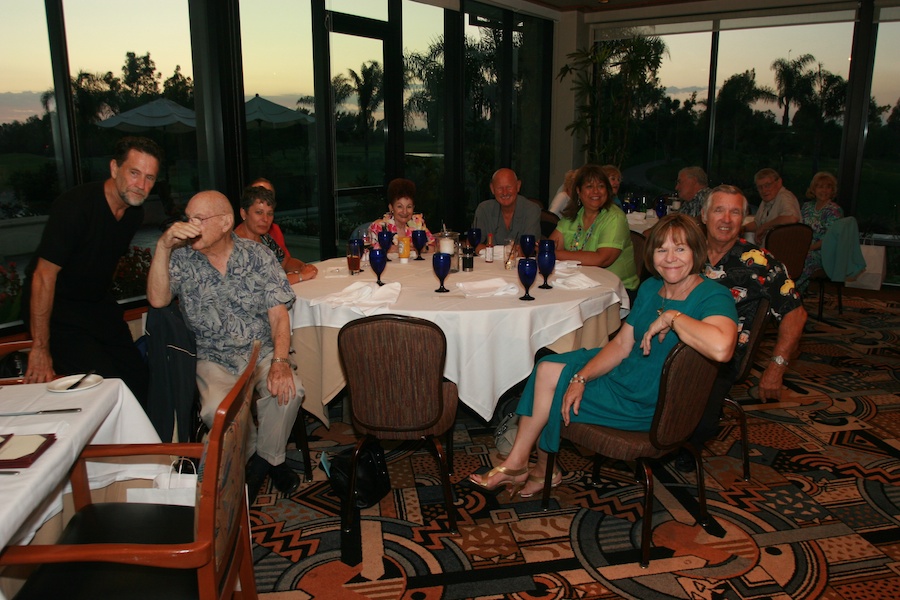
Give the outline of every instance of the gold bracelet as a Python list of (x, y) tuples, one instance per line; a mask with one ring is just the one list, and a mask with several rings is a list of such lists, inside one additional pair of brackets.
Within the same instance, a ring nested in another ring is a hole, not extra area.
[(676, 313), (672, 318), (669, 325), (670, 329), (674, 331), (674, 324), (676, 319), (682, 315), (681, 311), (676, 311)]
[(273, 358), (271, 361), (272, 364), (279, 363), (285, 363), (290, 364), (290, 360), (287, 358)]

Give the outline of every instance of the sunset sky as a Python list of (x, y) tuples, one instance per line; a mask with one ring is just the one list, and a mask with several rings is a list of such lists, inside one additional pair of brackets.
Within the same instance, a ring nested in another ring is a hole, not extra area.
[[(141, 55), (149, 52), (164, 80), (180, 65), (185, 76), (192, 76), (187, 0), (156, 0), (131, 4), (130, 0), (80, 0), (66, 3), (65, 16), (72, 71), (111, 72), (119, 76), (127, 50)], [(309, 3), (278, 0), (255, 0), (246, 4), (242, 13), (245, 78), (245, 92), (248, 98), (258, 94), (293, 108), (298, 97), (312, 94), (311, 43), (309, 32)], [(39, 95), (52, 87), (43, 1), (0, 0), (0, 47), (0, 123), (23, 119), (40, 112)], [(771, 61), (810, 52), (829, 70), (847, 78), (852, 27), (850, 23), (723, 32), (720, 39), (719, 84), (730, 75), (755, 67), (758, 83), (775, 87)], [(709, 33), (664, 36), (670, 52), (660, 74), (663, 86), (683, 90), (701, 88), (704, 96), (708, 77)], [(900, 67), (894, 57), (900, 56), (900, 23), (881, 24), (873, 92), (879, 104), (895, 105), (900, 94)], [(441, 9), (409, 2), (404, 4), (404, 49), (423, 50), (441, 33)], [(355, 68), (372, 54), (373, 41), (342, 38), (334, 43), (333, 70)], [(778, 114), (776, 105), (768, 107)]]

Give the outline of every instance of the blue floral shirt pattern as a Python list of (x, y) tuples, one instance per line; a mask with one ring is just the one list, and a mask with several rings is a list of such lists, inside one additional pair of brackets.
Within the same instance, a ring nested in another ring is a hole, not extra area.
[(296, 297), (282, 268), (271, 251), (261, 244), (232, 235), (234, 246), (223, 275), (211, 265), (205, 255), (188, 247), (173, 250), (169, 266), (171, 292), (179, 297), (180, 305), (196, 338), (198, 358), (222, 365), (232, 373), (238, 374), (246, 367), (255, 339), (262, 342), (260, 356), (264, 356), (274, 351), (271, 328), (268, 316), (268, 309), (281, 304), (291, 307)]

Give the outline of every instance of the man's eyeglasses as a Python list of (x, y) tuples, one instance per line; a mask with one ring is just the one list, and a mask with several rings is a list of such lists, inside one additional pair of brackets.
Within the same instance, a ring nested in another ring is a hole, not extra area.
[(772, 180), (772, 181), (758, 183), (756, 186), (758, 190), (763, 190), (770, 189), (776, 184), (776, 180)]
[(224, 216), (229, 213), (222, 213), (204, 217), (190, 217), (185, 215), (182, 221), (190, 223), (197, 226), (201, 226), (206, 220), (220, 216)]

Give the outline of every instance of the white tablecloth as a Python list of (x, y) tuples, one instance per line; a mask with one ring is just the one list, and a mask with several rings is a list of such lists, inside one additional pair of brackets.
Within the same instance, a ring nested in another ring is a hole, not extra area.
[(651, 217), (647, 217), (645, 212), (634, 212), (626, 214), (630, 230), (635, 231), (639, 233), (643, 233), (648, 230), (660, 221), (654, 213)]
[[(628, 313), (628, 298), (620, 279), (601, 268), (588, 267), (577, 269), (599, 283), (598, 287), (582, 290), (538, 289), (543, 277), (538, 276), (530, 292), (536, 299), (530, 302), (518, 300), (524, 292), (515, 270), (506, 270), (501, 260), (489, 264), (476, 257), (474, 272), (450, 273), (445, 283), (452, 293), (435, 294), (439, 283), (432, 270), (431, 253), (423, 261), (389, 262), (381, 278), (384, 283), (400, 282), (401, 291), (396, 303), (376, 312), (415, 316), (435, 322), (444, 331), (448, 345), (444, 376), (458, 385), (460, 400), (483, 418), (490, 419), (500, 395), (530, 374), (537, 350), (582, 327), (584, 322), (613, 308), (615, 320)], [(321, 405), (331, 400), (343, 386), (343, 374), (324, 363), (337, 364), (336, 331), (346, 323), (362, 316), (350, 306), (310, 305), (313, 299), (335, 293), (358, 281), (374, 281), (375, 276), (370, 267), (357, 276), (346, 275), (346, 259), (332, 259), (318, 265), (317, 279), (293, 285), (298, 297), (292, 312), (293, 342), (302, 377), (329, 379), (321, 385), (308, 386), (304, 408), (322, 418)], [(459, 282), (475, 282), (499, 277), (520, 287), (518, 295), (468, 299), (455, 285)], [(550, 277), (551, 286), (557, 276)]]
[[(0, 417), (0, 434), (55, 433), (57, 440), (29, 467), (15, 469), (19, 475), (0, 475), (0, 547), (13, 543), (27, 543), (43, 522), (62, 510), (62, 494), (68, 490), (67, 475), (76, 458), (88, 443), (158, 443), (160, 439), (136, 399), (120, 379), (107, 379), (95, 388), (67, 393), (49, 392), (45, 384), (3, 386), (0, 390), (0, 413), (80, 407), (82, 412), (30, 416)], [(104, 487), (116, 481), (137, 478), (152, 478), (165, 469), (158, 462), (146, 464), (88, 463), (88, 473), (92, 489)]]

